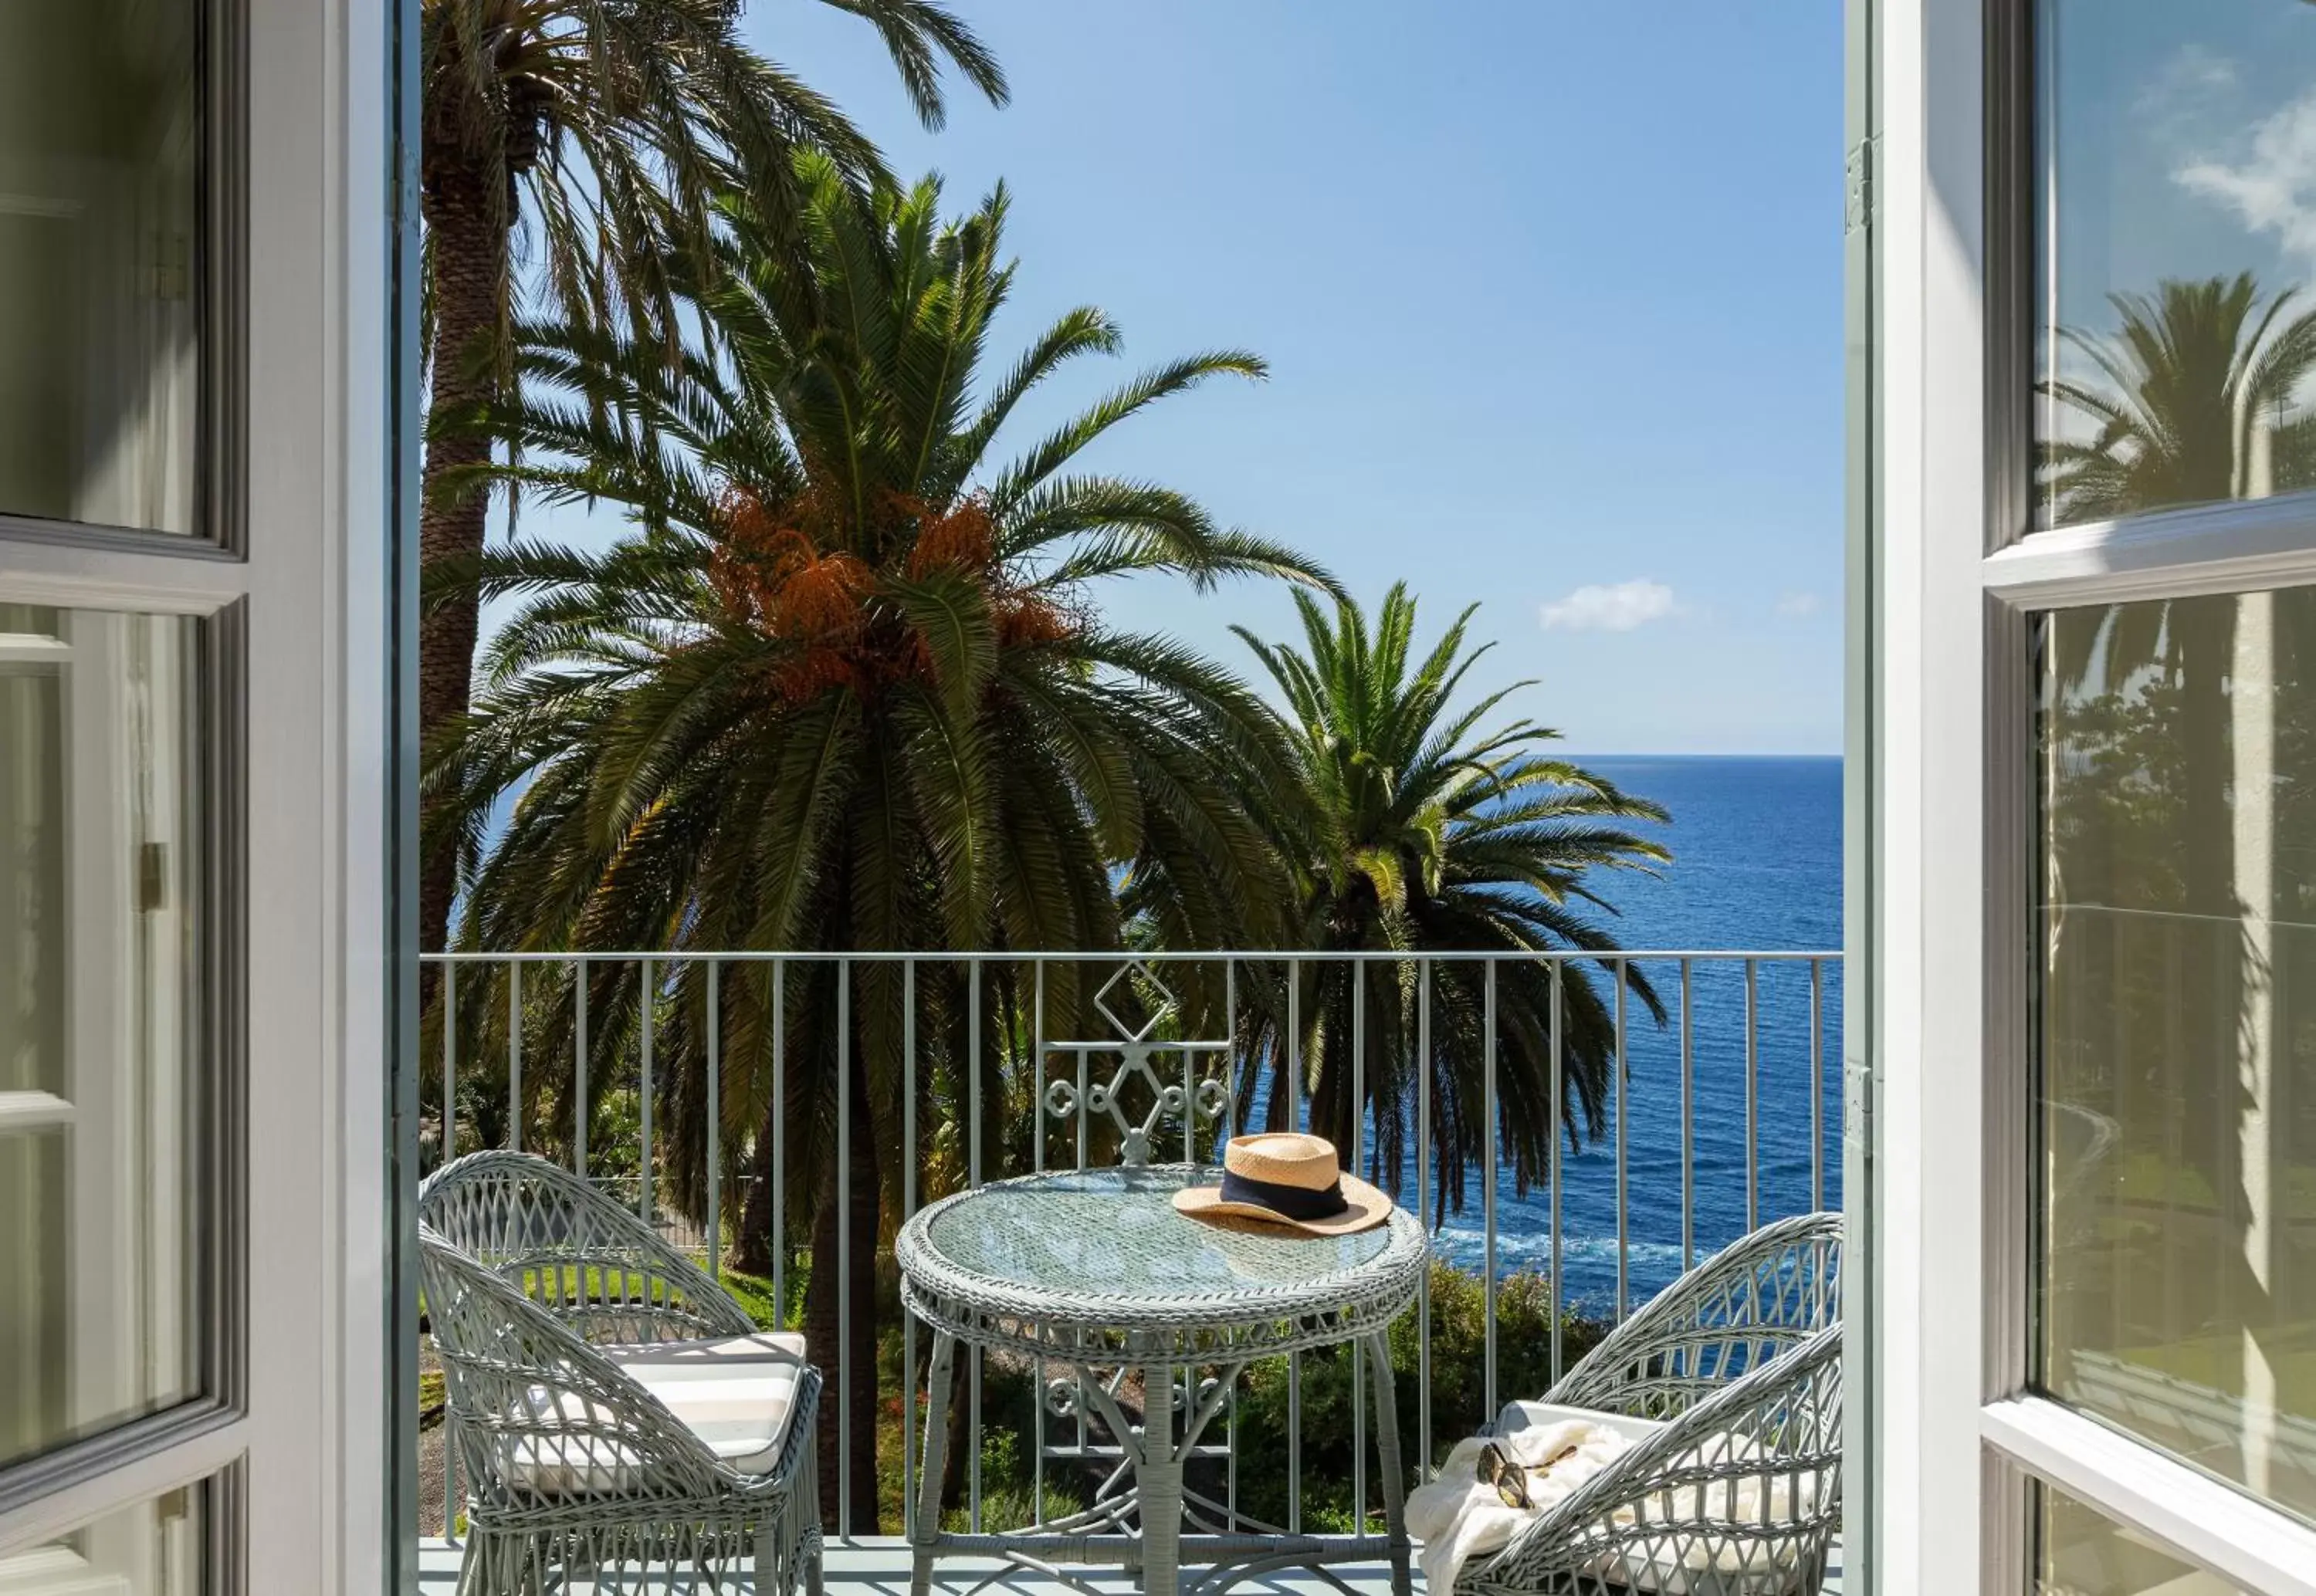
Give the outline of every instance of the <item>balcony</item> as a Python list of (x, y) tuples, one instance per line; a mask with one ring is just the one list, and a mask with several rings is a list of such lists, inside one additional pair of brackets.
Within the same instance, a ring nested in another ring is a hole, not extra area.
[[(1840, 1205), (1839, 955), (1822, 952), (1639, 951), (1611, 955), (657, 953), (592, 951), (431, 956), (435, 1012), (423, 1127), (428, 1158), (506, 1145), (577, 1168), (726, 1282), (760, 1323), (806, 1331), (824, 1378), (821, 1487), (832, 1583), (904, 1590), (922, 1410), (929, 1334), (900, 1309), (890, 1245), (900, 1220), (952, 1190), (1018, 1175), (1142, 1160), (1211, 1163), (1230, 1130), (1310, 1128), (1417, 1216), (1432, 1237), (1430, 1277), (1391, 1341), (1406, 1454), (1431, 1467), (1507, 1401), (1540, 1395), (1609, 1328), (1696, 1262), (1768, 1219)], [(1189, 1484), (1225, 1529), (1378, 1532), (1383, 1512), (1357, 1351), (1326, 1347), (1248, 1367), (1189, 1462)], [(960, 1353), (942, 1523), (975, 1533), (1043, 1521), (1096, 1501), (1122, 1459), (1117, 1441), (1042, 1368), (997, 1353)], [(425, 1588), (449, 1590), (457, 1576), (463, 1483), (442, 1443), (440, 1386), (427, 1376), (420, 1443)], [(1059, 1588), (1050, 1574), (985, 1557), (943, 1561), (941, 1587)], [(1259, 1576), (1256, 1582), (1388, 1590), (1387, 1565)], [(813, 1291), (817, 1257), (853, 1290)], [(1117, 1400), (1136, 1420), (1145, 1393), (1127, 1383)]]

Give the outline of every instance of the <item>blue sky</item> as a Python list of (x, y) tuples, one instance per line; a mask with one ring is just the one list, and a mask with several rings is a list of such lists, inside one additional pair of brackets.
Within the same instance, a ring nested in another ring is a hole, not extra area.
[[(905, 177), (938, 169), (961, 208), (1003, 177), (1014, 194), (1009, 241), (1020, 275), (993, 349), (1002, 362), (1064, 306), (1096, 303), (1125, 329), (1125, 357), (1074, 368), (1014, 422), (1017, 447), (1141, 365), (1198, 348), (1247, 346), (1271, 362), (1269, 383), (1216, 386), (1168, 403), (1119, 430), (1088, 464), (1170, 482), (1218, 515), (1317, 554), (1369, 603), (1403, 576), (1420, 592), (1430, 628), (1478, 601), (1477, 632), (1499, 644), (1474, 684), (1539, 678), (1519, 705), (1583, 752), (1831, 752), (1839, 748), (1841, 513), (1840, 7), (1831, 0), (1673, 0), (1643, 6), (1563, 0), (1387, 5), (1358, 0), (954, 0), (1001, 56), (1015, 91), (1003, 111), (958, 94), (945, 131), (922, 132), (868, 30), (811, 0), (753, 0), (746, 23), (760, 48), (839, 100)], [(1249, 583), (1203, 599), (1156, 584), (1110, 589), (1105, 607), (1121, 624), (1171, 630), (1243, 666), (1231, 621), (1278, 634), (1293, 623), (1284, 593)]]

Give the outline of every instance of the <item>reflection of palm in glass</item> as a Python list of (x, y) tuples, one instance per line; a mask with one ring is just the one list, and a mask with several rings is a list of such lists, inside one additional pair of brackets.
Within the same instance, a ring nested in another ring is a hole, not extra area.
[(2120, 323), (2111, 337), (2062, 328), (2058, 341), (2087, 359), (2094, 376), (2046, 375), (2040, 391), (2089, 431), (2064, 437), (2055, 420), (2039, 443), (2040, 478), (2053, 524), (2107, 519), (2164, 508), (2257, 497), (2316, 485), (2316, 417), (2294, 412), (2297, 394), (2316, 362), (2316, 304), (2304, 309), (2294, 290), (2264, 296), (2249, 272), (2230, 279), (2165, 279), (2152, 296), (2119, 293), (2108, 297)]

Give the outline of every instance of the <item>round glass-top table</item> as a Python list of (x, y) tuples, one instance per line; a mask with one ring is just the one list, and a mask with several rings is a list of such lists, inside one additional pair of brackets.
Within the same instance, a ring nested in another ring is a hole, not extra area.
[[(1376, 1437), (1388, 1536), (1267, 1536), (1216, 1532), (1192, 1535), (1188, 1549), (1212, 1561), (1202, 1591), (1273, 1566), (1389, 1556), (1401, 1596), (1409, 1588), (1399, 1450), (1385, 1329), (1417, 1297), (1429, 1252), (1415, 1218), (1394, 1210), (1384, 1225), (1355, 1235), (1323, 1237), (1256, 1221), (1186, 1218), (1171, 1205), (1176, 1191), (1217, 1180), (1215, 1170), (1180, 1165), (1059, 1172), (990, 1184), (940, 1201), (907, 1222), (895, 1243), (904, 1303), (935, 1331), (915, 1544), (913, 1596), (926, 1596), (934, 1557), (943, 1551), (993, 1552), (1056, 1561), (1139, 1563), (1145, 1593), (1175, 1596), (1185, 1521), (1183, 1466), (1246, 1362), (1323, 1344), (1364, 1342), (1376, 1393)], [(1086, 1512), (1012, 1533), (954, 1536), (937, 1529), (950, 1379), (958, 1342), (1061, 1364), (1075, 1371), (1077, 1392), (1120, 1444), (1131, 1474)], [(1191, 1396), (1177, 1435), (1173, 1400), (1150, 1401), (1139, 1424), (1121, 1408), (1108, 1376), (1121, 1369), (1138, 1371), (1144, 1391), (1173, 1391), (1179, 1372), (1209, 1370), (1215, 1379), (1189, 1381)], [(1206, 1527), (1194, 1500), (1191, 1527)]]

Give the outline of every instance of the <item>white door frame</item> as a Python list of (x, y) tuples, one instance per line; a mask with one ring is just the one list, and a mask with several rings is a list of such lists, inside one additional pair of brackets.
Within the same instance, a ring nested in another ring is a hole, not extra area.
[(2050, 607), (2316, 582), (2316, 509), (2308, 497), (2178, 512), (2025, 536), (2026, 382), (2022, 193), (2031, 176), (2022, 0), (1880, 0), (1875, 211), (1882, 337), (1875, 355), (1880, 421), (1876, 723), (1881, 872), (1873, 913), (1878, 1001), (1872, 1040), (1880, 1074), (1879, 1379), (1873, 1543), (1881, 1596), (2020, 1592), (2029, 1583), (2029, 1481), (2039, 1477), (2247, 1590), (2316, 1596), (2316, 1531), (2027, 1388), (2029, 1171), (2027, 1004), (2034, 794), (2028, 617)]
[(222, 548), (153, 536), (0, 525), (0, 600), (207, 616), (212, 736), (230, 806), (213, 832), (223, 935), (217, 944), (228, 1042), (245, 1074), (223, 1145), (229, 1201), (216, 1241), (236, 1290), (217, 1317), (226, 1367), (218, 1402), (187, 1423), (147, 1427), (91, 1452), (28, 1498), (21, 1477), (0, 1518), (0, 1553), (35, 1545), (139, 1500), (222, 1476), (220, 1538), (229, 1592), (378, 1592), (394, 1565), (387, 1518), (390, 1417), (383, 1396), (391, 1268), (386, 1042), (392, 980), (388, 841), (398, 804), (390, 743), (394, 518), (389, 394), (397, 335), (387, 268), (396, 253), (390, 69), (400, 0), (230, 0), (242, 17), (245, 179), (235, 182), (246, 223), (233, 252), (247, 286), (243, 348), (204, 352), (245, 371), (246, 458), (229, 447), (216, 462), (238, 514)]

